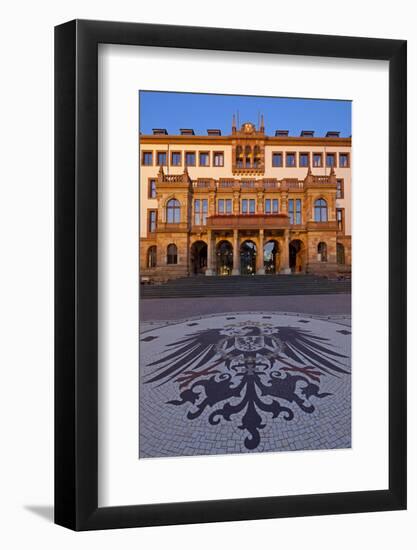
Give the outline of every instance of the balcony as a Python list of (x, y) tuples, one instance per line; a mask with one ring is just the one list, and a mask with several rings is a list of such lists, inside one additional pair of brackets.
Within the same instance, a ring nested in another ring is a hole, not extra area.
[(285, 214), (240, 214), (236, 215), (215, 215), (207, 218), (207, 229), (215, 230), (226, 229), (224, 230), (239, 229), (282, 229), (289, 228), (289, 217)]

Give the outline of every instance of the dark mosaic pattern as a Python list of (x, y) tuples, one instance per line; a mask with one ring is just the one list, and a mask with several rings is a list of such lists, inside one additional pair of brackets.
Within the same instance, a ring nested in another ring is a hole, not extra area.
[[(190, 455), (282, 450), (341, 448), (350, 446), (350, 331), (340, 329), (346, 322), (316, 319), (312, 317), (279, 314), (267, 315), (248, 313), (238, 314), (233, 318), (224, 315), (210, 316), (191, 322), (173, 323), (146, 330), (141, 342), (140, 433), (140, 457)], [(152, 336), (159, 338), (154, 342), (146, 337)]]

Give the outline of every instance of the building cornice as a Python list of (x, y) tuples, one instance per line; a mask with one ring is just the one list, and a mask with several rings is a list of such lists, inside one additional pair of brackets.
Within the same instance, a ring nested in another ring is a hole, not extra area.
[[(140, 145), (152, 144), (158, 147), (171, 145), (171, 144), (201, 146), (208, 145), (217, 145), (219, 146), (228, 145), (232, 146), (239, 139), (236, 135), (226, 136), (209, 136), (155, 135), (145, 135), (140, 135)], [(352, 137), (333, 138), (335, 137), (301, 137), (292, 136), (284, 137), (266, 136), (262, 138), (266, 146), (330, 146), (351, 147)], [(259, 141), (259, 136), (246, 136), (244, 140), (253, 139)]]

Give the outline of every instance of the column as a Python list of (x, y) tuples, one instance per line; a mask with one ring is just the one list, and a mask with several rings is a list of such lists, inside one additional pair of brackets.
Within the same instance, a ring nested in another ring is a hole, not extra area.
[(284, 230), (284, 235), (283, 248), (281, 258), (281, 273), (284, 274), (290, 274), (291, 272), (290, 268), (289, 267), (289, 239), (288, 230)]
[(232, 275), (240, 275), (240, 250), (239, 246), (238, 229), (234, 229), (233, 238), (233, 264)]
[(257, 265), (258, 263), (257, 271), (257, 275), (265, 275), (264, 262), (264, 230), (260, 228), (259, 233), (259, 249), (257, 252)]
[(213, 262), (214, 258), (213, 249), (213, 243), (212, 232), (211, 230), (207, 230), (207, 267), (205, 274), (206, 276), (210, 276), (214, 275)]

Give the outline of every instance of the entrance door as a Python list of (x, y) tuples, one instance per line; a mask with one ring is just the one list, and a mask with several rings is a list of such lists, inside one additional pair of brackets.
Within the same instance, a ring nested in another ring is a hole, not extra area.
[(264, 264), (265, 274), (273, 274), (277, 273), (277, 268), (279, 252), (278, 243), (274, 240), (272, 240), (267, 242), (264, 246)]
[(191, 261), (192, 273), (195, 275), (204, 274), (207, 267), (207, 244), (203, 241), (196, 241), (191, 248)]
[(243, 242), (240, 248), (241, 272), (242, 275), (256, 275), (256, 256), (257, 252), (255, 243), (248, 240)]
[(216, 270), (218, 275), (231, 275), (233, 267), (233, 248), (231, 244), (227, 241), (222, 241), (217, 244), (216, 250)]

